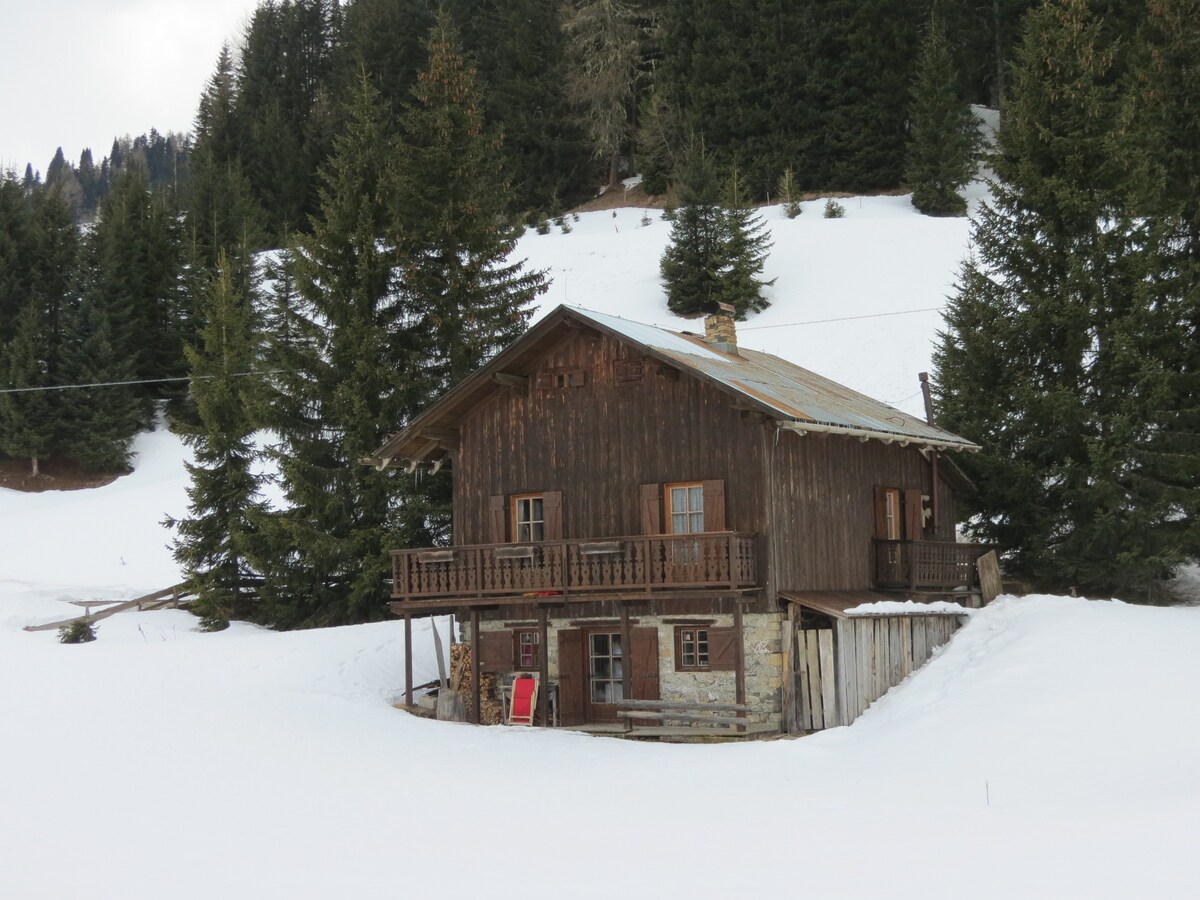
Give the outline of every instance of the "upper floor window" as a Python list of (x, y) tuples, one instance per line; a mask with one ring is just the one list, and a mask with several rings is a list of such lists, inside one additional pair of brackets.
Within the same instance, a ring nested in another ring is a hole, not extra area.
[(519, 495), (513, 498), (513, 538), (515, 542), (536, 542), (545, 540), (545, 522), (544, 499), (542, 495)]
[(667, 492), (669, 515), (669, 534), (688, 534), (704, 532), (704, 493), (703, 484), (698, 483), (675, 484), (667, 486)]

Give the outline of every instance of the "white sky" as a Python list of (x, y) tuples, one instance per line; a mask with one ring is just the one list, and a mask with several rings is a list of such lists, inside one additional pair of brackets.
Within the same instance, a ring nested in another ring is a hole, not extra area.
[(91, 146), (96, 164), (108, 153), (114, 136), (148, 132), (154, 126), (160, 133), (190, 131), (199, 95), (213, 69), (223, 40), (236, 42), (258, 0), (3, 0), (0, 4), (0, 167), (23, 171), (27, 161), (43, 174), (59, 145), (69, 160), (76, 163), (83, 148)]

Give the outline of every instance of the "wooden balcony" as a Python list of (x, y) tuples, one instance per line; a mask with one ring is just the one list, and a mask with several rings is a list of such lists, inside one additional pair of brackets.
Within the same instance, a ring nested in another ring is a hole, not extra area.
[(564, 599), (585, 600), (604, 596), (648, 594), (694, 590), (739, 590), (759, 585), (754, 534), (723, 532), (686, 535), (637, 536), (530, 543), (474, 545), (435, 549), (393, 551), (393, 599), (400, 601), (420, 601), (450, 605), (449, 601), (560, 596)]
[(875, 555), (874, 578), (875, 588), (917, 591), (949, 591), (959, 588), (970, 588), (978, 583), (976, 564), (978, 558), (993, 549), (990, 545), (952, 542), (884, 540), (875, 539)]

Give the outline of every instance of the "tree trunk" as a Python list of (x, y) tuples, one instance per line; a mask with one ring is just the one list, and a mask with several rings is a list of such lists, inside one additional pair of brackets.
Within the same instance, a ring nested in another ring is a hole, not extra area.
[(610, 157), (610, 161), (609, 180), (608, 185), (610, 190), (614, 190), (620, 185), (619, 172), (619, 151), (614, 151)]
[(39, 477), (39, 461), (38, 457), (34, 456), (31, 459), (31, 469), (33, 477)]

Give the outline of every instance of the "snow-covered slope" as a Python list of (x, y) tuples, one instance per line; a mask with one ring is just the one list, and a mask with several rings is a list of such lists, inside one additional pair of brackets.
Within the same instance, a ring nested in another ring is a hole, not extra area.
[[(931, 369), (930, 356), (935, 333), (942, 325), (941, 312), (969, 248), (969, 221), (964, 218), (936, 219), (915, 214), (908, 196), (849, 198), (841, 201), (847, 210), (843, 219), (823, 219), (823, 201), (804, 202), (802, 215), (788, 220), (779, 206), (762, 209), (774, 246), (762, 277), (776, 280), (765, 292), (772, 306), (738, 326), (739, 344), (777, 355), (912, 413), (923, 414), (917, 374)], [(658, 273), (659, 261), (669, 239), (671, 225), (652, 210), (650, 224), (642, 226), (643, 210), (622, 209), (582, 214), (569, 234), (527, 232), (516, 253), (550, 274), (553, 285), (540, 304), (541, 314), (567, 303), (677, 330), (702, 330), (702, 323), (681, 319), (668, 312)]]
[[(480, 728), (414, 719), (388, 705), (403, 688), (403, 643), (400, 623), (279, 634), (239, 623), (219, 634), (200, 634), (186, 612), (123, 613), (101, 622), (96, 643), (69, 647), (20, 626), (69, 616), (68, 599), (134, 595), (177, 579), (161, 519), (185, 511), (185, 448), (161, 430), (139, 438), (135, 473), (93, 492), (26, 495), (0, 490), (0, 898), (293, 898), (435, 896), (700, 898), (738, 896), (970, 898), (1182, 898), (1200, 895), (1200, 877), (1190, 859), (1200, 825), (1200, 703), (1200, 608), (1158, 609), (1053, 597), (1004, 598), (976, 615), (947, 648), (850, 726), (800, 740), (705, 746), (645, 745), (543, 730)], [(926, 367), (937, 315), (924, 313), (796, 327), (786, 323), (939, 305), (967, 243), (965, 223), (921, 219), (899, 197), (847, 201), (844, 220), (823, 220), (812, 203), (794, 223), (768, 210), (777, 246), (771, 262), (775, 307), (739, 329), (742, 343), (771, 351), (917, 412), (915, 372)], [(584, 215), (571, 235), (527, 235), (520, 249), (556, 279), (543, 311), (562, 300), (644, 321), (671, 324), (654, 281), (667, 223), (641, 227), (638, 211)], [(415, 678), (429, 681), (436, 671), (427, 623), (415, 635)]]

